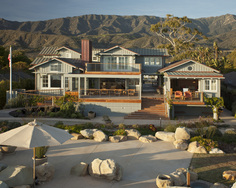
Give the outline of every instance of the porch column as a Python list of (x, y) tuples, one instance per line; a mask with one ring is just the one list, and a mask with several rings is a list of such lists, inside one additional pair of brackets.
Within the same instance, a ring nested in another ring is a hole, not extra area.
[(87, 95), (87, 77), (84, 77), (84, 95)]
[(80, 99), (80, 76), (78, 79), (78, 99)]
[(62, 79), (61, 84), (62, 84), (61, 88), (63, 88), (63, 96), (65, 96), (65, 79), (63, 78), (65, 78), (63, 74), (61, 77)]
[(140, 74), (139, 83), (139, 89), (140, 87), (139, 94), (139, 99), (141, 99), (142, 95), (142, 80), (143, 76), (141, 75)]
[(162, 84), (161, 81), (161, 77), (163, 76), (159, 75), (158, 76), (158, 85), (160, 88)]

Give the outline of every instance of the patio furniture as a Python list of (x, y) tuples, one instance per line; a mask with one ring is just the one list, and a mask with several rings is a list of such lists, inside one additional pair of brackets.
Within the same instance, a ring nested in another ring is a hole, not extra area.
[(179, 98), (180, 100), (182, 97), (183, 96), (181, 91), (175, 91), (175, 99)]
[(108, 90), (106, 89), (101, 89), (100, 92), (101, 95), (108, 95)]
[(134, 96), (135, 94), (135, 89), (128, 89), (128, 96)]
[(115, 91), (115, 95), (119, 95), (119, 97), (122, 93), (123, 92), (122, 89), (116, 89)]
[(187, 99), (191, 99), (192, 101), (192, 93), (190, 91), (186, 91), (185, 93), (184, 91), (184, 100)]

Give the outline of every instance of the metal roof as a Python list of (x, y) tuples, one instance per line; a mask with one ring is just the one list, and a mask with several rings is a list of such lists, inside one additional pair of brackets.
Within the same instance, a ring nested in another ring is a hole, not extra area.
[(43, 47), (43, 48), (39, 54), (40, 55), (59, 55), (59, 52), (57, 51), (58, 47)]
[(35, 60), (30, 64), (32, 65), (36, 65), (49, 60), (52, 58), (48, 58), (36, 57)]
[(134, 48), (126, 48), (129, 50), (139, 54), (139, 55), (148, 56), (168, 56), (168, 52), (167, 49), (157, 49), (141, 48), (136, 48), (138, 49)]
[(223, 75), (218, 73), (212, 72), (194, 72), (190, 71), (192, 72), (166, 72), (164, 73), (170, 77), (219, 77), (223, 78)]

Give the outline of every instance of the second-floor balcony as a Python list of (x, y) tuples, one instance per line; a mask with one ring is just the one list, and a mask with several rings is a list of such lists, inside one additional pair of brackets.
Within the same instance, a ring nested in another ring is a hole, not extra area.
[(129, 63), (86, 63), (86, 73), (93, 72), (121, 72), (137, 73), (141, 73), (141, 64)]

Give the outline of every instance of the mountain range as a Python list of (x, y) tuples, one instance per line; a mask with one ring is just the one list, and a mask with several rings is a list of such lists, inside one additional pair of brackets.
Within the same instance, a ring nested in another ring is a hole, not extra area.
[[(17, 49), (25, 49), (29, 51), (39, 51), (45, 46), (66, 46), (74, 48), (80, 48), (80, 41), (84, 38), (91, 39), (95, 48), (107, 48), (116, 45), (120, 45), (129, 48), (155, 48), (162, 43), (167, 41), (157, 37), (154, 33), (150, 31), (150, 26), (164, 19), (164, 18), (152, 16), (128, 16), (106, 15), (84, 15), (81, 16), (61, 18), (43, 21), (33, 21), (21, 22), (11, 21), (0, 18), (0, 45), (6, 47), (11, 45)], [(206, 40), (200, 40), (198, 44), (211, 46), (215, 40), (221, 49), (227, 49), (231, 50), (236, 48), (236, 15), (226, 14), (226, 15), (215, 17), (211, 17), (195, 19), (191, 19), (192, 23), (187, 26), (192, 28), (196, 28), (209, 38)]]

